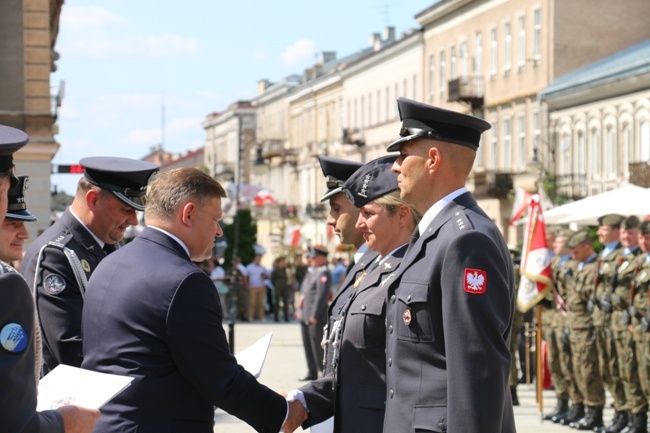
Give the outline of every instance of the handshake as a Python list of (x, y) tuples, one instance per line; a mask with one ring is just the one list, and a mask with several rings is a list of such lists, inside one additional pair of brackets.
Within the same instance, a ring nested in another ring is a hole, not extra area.
[(281, 393), (287, 399), (289, 410), (285, 421), (281, 428), (281, 432), (287, 433), (291, 433), (295, 431), (308, 417), (308, 413), (304, 404), (300, 400), (293, 396), (287, 397), (287, 394)]

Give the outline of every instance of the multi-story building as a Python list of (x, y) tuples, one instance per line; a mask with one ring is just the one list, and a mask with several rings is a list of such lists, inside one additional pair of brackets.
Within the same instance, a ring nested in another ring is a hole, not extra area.
[(32, 238), (50, 225), (51, 186), (50, 182), (51, 162), (59, 146), (54, 138), (55, 130), (56, 110), (63, 92), (60, 87), (57, 98), (51, 98), (50, 73), (56, 69), (55, 62), (59, 56), (54, 50), (58, 32), (59, 17), (63, 0), (11, 0), (3, 2), (0, 17), (0, 71), (0, 124), (11, 126), (25, 131), (30, 137), (30, 144), (19, 151), (14, 157), (18, 174), (25, 174), (30, 176), (29, 188), (26, 195), (29, 209), (37, 216), (38, 221), (26, 225)]
[(568, 199), (601, 193), (631, 183), (650, 188), (650, 38), (642, 43), (557, 79), (541, 92), (542, 98), (548, 109), (549, 117), (549, 145), (543, 161), (549, 177), (563, 179), (569, 176), (578, 177), (580, 182), (564, 183), (558, 181), (556, 194)]
[[(511, 210), (510, 192), (515, 185), (532, 190), (538, 173), (528, 173), (528, 163), (535, 155), (548, 153), (547, 113), (539, 98), (539, 92), (557, 78), (642, 41), (650, 34), (647, 17), (648, 2), (644, 0), (626, 0), (614, 3), (607, 0), (442, 0), (415, 16), (424, 33), (424, 66), (426, 70), (425, 91), (426, 102), (447, 108), (472, 113), (489, 121), (493, 128), (484, 134), (468, 187), (473, 189), (481, 205), (503, 231), (509, 243), (514, 246), (521, 238), (521, 229), (508, 229), (507, 223)], [(572, 180), (572, 172), (567, 179)]]

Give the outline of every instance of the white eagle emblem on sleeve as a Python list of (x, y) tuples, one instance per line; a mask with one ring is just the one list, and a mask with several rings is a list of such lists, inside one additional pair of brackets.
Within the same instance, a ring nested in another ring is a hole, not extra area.
[(474, 294), (481, 294), (485, 293), (486, 289), (487, 281), (487, 275), (485, 271), (478, 269), (472, 269), (466, 268), (464, 273), (465, 277), (464, 287), (466, 292)]

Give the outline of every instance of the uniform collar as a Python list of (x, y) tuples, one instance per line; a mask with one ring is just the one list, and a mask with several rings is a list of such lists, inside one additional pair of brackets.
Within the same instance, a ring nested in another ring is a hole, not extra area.
[(466, 187), (461, 188), (456, 190), (441, 199), (435, 203), (426, 211), (418, 225), (420, 233), (424, 233), (431, 223), (435, 218), (442, 210), (445, 206), (452, 202), (454, 199), (468, 191)]

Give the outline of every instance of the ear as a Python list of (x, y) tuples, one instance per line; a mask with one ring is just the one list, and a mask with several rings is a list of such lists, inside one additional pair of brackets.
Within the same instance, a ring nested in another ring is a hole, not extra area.
[(429, 159), (427, 161), (428, 166), (427, 169), (432, 173), (438, 170), (442, 162), (442, 154), (437, 146), (431, 146), (428, 151), (428, 155)]
[(400, 205), (397, 212), (398, 219), (398, 223), (401, 227), (402, 226), (410, 222), (411, 218), (411, 214), (410, 210), (408, 206), (401, 204), (403, 205)]
[(86, 204), (89, 209), (94, 212), (96, 208), (98, 199), (99, 199), (99, 192), (96, 190), (91, 188), (86, 192), (85, 197)]
[(194, 202), (187, 202), (181, 209), (181, 220), (182, 224), (188, 227), (192, 227), (195, 218), (198, 210)]

